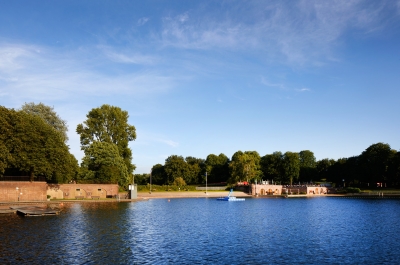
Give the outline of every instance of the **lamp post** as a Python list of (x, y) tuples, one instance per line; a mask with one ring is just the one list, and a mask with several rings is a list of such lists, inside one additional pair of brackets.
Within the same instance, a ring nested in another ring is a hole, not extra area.
[(208, 195), (207, 190), (207, 170), (206, 172), (206, 176), (205, 174), (206, 178), (206, 193), (204, 194)]
[(149, 193), (151, 194), (152, 178), (152, 170), (151, 168), (150, 177), (150, 189)]

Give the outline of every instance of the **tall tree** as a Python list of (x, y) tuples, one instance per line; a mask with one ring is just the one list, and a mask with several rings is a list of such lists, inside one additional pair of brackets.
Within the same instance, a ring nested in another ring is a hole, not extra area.
[(115, 144), (118, 148), (120, 155), (123, 159), (127, 168), (128, 174), (132, 174), (135, 168), (135, 167), (132, 163), (132, 152), (128, 145), (129, 141), (132, 141), (136, 139), (136, 130), (134, 126), (128, 124), (128, 120), (129, 116), (127, 111), (124, 111), (117, 107), (105, 104), (98, 108), (94, 108), (88, 113), (86, 121), (78, 125), (76, 130), (80, 137), (81, 149), (85, 151), (90, 147), (93, 142), (103, 142)]
[(334, 159), (330, 159), (327, 158), (320, 160), (316, 162), (317, 177), (320, 179), (328, 179), (330, 178), (330, 174), (329, 170), (332, 165), (335, 164), (336, 161)]
[(262, 173), (260, 169), (260, 158), (259, 154), (255, 151), (248, 151), (244, 152), (238, 151), (232, 156), (232, 160), (229, 166), (231, 170), (231, 176), (228, 182), (234, 184), (240, 181), (255, 181), (260, 179)]
[(217, 156), (215, 154), (211, 154), (207, 156), (205, 163), (206, 169), (208, 176), (208, 182), (212, 183), (223, 182), (227, 182), (230, 176), (229, 171), (229, 158), (224, 154), (222, 153)]
[(390, 182), (391, 186), (399, 186), (400, 184), (400, 152), (393, 152), (389, 165), (388, 173), (388, 181)]
[(0, 148), (8, 154), (2, 155), (3, 169), (15, 169), (21, 172), (29, 174), (31, 182), (38, 175), (43, 175), (49, 180), (55, 180), (61, 182), (66, 182), (74, 177), (77, 171), (77, 161), (69, 152), (69, 148), (65, 143), (62, 135), (37, 115), (32, 115), (22, 111), (9, 110), (0, 106)]
[(186, 179), (185, 182), (188, 184), (197, 184), (202, 182), (203, 176), (205, 174), (205, 170), (204, 159), (192, 157), (190, 156), (185, 158), (185, 160), (189, 167), (189, 175)]
[(293, 181), (297, 181), (299, 177), (300, 169), (300, 161), (299, 154), (297, 153), (290, 152), (286, 152), (283, 157), (282, 166), (283, 170), (283, 174), (286, 182), (289, 182), (291, 186), (293, 183)]
[(182, 156), (172, 155), (165, 160), (164, 168), (167, 178), (167, 184), (172, 184), (175, 180), (176, 178), (181, 177), (187, 183), (189, 183), (192, 178), (191, 172), (190, 171), (190, 167)]
[(263, 173), (264, 177), (265, 177), (272, 180), (278, 181), (282, 181), (281, 177), (282, 175), (282, 163), (283, 155), (282, 153), (277, 151), (272, 154), (268, 154), (262, 157), (261, 157), (260, 161), (261, 169)]
[(68, 135), (67, 137), (68, 127), (66, 121), (60, 118), (56, 112), (55, 112), (53, 107), (48, 106), (42, 103), (36, 104), (32, 102), (30, 103), (25, 103), (21, 108), (22, 111), (27, 113), (30, 114), (39, 116), (41, 118), (48, 124), (61, 134), (61, 135), (65, 142), (69, 141), (68, 140)]
[(312, 152), (308, 150), (304, 150), (299, 152), (300, 166), (300, 172), (299, 179), (303, 181), (308, 181), (314, 179), (315, 179), (316, 173), (316, 159), (313, 152)]
[(83, 158), (81, 167), (84, 169), (84, 175), (82, 176), (82, 180), (87, 181), (94, 183), (107, 183), (118, 184), (123, 187), (127, 187), (132, 181), (131, 175), (129, 175), (125, 164), (123, 158), (119, 154), (118, 148), (115, 144), (106, 142), (93, 142), (85, 151), (85, 157)]
[(368, 147), (361, 155), (361, 160), (363, 171), (369, 183), (386, 183), (387, 179), (388, 168), (391, 158), (393, 154), (392, 150), (389, 144), (380, 143), (376, 143)]
[(157, 164), (153, 166), (151, 170), (151, 176), (152, 180), (151, 180), (153, 184), (161, 185), (169, 183), (167, 181), (167, 176), (165, 172), (164, 166), (160, 164)]

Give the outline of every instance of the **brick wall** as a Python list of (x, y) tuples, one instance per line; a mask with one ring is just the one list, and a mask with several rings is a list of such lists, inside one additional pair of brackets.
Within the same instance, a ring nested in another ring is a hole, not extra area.
[(9, 202), (16, 201), (46, 201), (47, 197), (47, 182), (12, 181), (0, 181), (0, 201), (11, 201)]
[(118, 195), (118, 184), (49, 184), (48, 187), (47, 194), (51, 195), (51, 198), (64, 199), (74, 199), (78, 196), (83, 196), (83, 198), (90, 198), (94, 196), (101, 198), (105, 198)]
[(104, 198), (118, 195), (118, 184), (47, 184), (46, 182), (12, 181), (0, 181), (0, 202), (27, 201), (46, 201), (49, 194), (51, 198), (64, 199), (74, 199), (78, 196), (82, 196), (85, 198), (90, 198), (93, 196), (97, 196), (100, 198)]

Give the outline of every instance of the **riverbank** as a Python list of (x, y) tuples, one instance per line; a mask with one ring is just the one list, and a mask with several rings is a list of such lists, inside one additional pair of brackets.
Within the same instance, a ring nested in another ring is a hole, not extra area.
[[(203, 191), (170, 191), (166, 192), (138, 192), (138, 198), (146, 199), (155, 198), (214, 198), (223, 197), (228, 195), (228, 191), (209, 191), (206, 193)], [(247, 193), (239, 191), (233, 191), (231, 195), (231, 196), (240, 197), (253, 197)]]
[[(227, 196), (228, 192), (224, 191), (210, 191), (206, 193), (203, 191), (171, 191), (167, 192), (138, 192), (137, 199), (91, 199), (77, 200), (73, 199), (69, 200), (61, 200), (39, 201), (26, 201), (4, 202), (0, 202), (0, 213), (7, 213), (13, 211), (9, 211), (10, 207), (14, 206), (29, 205), (41, 206), (45, 207), (50, 205), (68, 203), (101, 203), (128, 202), (143, 201), (151, 199), (158, 199), (167, 198), (171, 199), (176, 198), (215, 198)], [(253, 197), (246, 193), (238, 191), (234, 191), (232, 196), (241, 197)]]

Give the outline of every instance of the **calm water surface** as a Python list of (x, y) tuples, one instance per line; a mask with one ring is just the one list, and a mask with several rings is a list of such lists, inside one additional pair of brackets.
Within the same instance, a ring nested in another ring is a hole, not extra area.
[(65, 204), (61, 215), (41, 217), (21, 217), (17, 215), (0, 215), (0, 264), (210, 264), (400, 264), (400, 200), (331, 198), (271, 199), (248, 199), (244, 202), (223, 202), (205, 198), (192, 199), (160, 199), (131, 203), (101, 203)]

